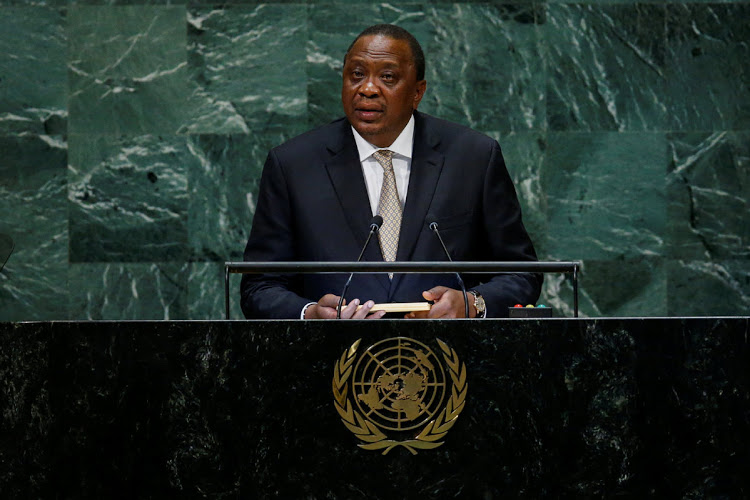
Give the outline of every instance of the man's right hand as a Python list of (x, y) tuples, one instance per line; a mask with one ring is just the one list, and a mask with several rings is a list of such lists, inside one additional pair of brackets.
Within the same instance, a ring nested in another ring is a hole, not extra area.
[[(340, 297), (332, 294), (327, 294), (320, 299), (317, 304), (310, 305), (305, 312), (305, 319), (336, 319), (338, 303)], [(370, 309), (374, 306), (374, 302), (370, 300), (366, 302), (359, 310), (357, 309), (360, 303), (359, 299), (354, 299), (349, 304), (342, 308), (341, 313), (341, 319), (377, 319), (381, 318), (386, 314), (385, 311), (379, 311), (369, 314)]]

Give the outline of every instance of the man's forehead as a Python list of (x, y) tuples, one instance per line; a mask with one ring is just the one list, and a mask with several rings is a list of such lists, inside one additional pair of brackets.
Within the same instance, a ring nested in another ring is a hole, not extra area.
[(360, 52), (348, 57), (347, 62), (356, 63), (373, 61), (384, 66), (395, 66), (404, 65), (411, 62), (408, 59), (391, 54), (365, 53)]
[(359, 61), (367, 59), (375, 59), (384, 63), (393, 65), (406, 63), (408, 64), (412, 63), (411, 51), (407, 41), (379, 35), (370, 35), (361, 38), (353, 45), (347, 56), (347, 61)]

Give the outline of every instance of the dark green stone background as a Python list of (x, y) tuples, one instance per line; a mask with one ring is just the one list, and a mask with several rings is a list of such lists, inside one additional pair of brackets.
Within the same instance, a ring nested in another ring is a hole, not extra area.
[[(12, 235), (17, 247), (0, 276), (0, 320), (109, 319), (198, 319), (223, 317), (223, 261), (239, 260), (250, 228), (262, 165), (267, 149), (294, 135), (340, 116), (339, 79), (342, 55), (354, 35), (370, 24), (389, 21), (408, 28), (421, 40), (428, 58), (428, 88), (422, 111), (469, 125), (499, 139), (522, 200), (526, 222), (542, 259), (583, 260), (581, 308), (584, 315), (747, 315), (750, 303), (750, 2), (457, 2), (239, 2), (35, 1), (5, 0), (0, 2), (0, 232)], [(571, 285), (565, 277), (549, 275), (542, 301), (571, 315)], [(235, 300), (232, 317), (241, 317)]]

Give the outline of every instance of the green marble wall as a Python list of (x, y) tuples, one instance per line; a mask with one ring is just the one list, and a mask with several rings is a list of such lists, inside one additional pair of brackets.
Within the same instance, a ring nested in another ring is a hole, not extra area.
[[(339, 75), (343, 51), (362, 28), (377, 21), (401, 24), (418, 36), (428, 56), (428, 90), (421, 109), (473, 127), (499, 139), (522, 200), (528, 227), (543, 259), (583, 260), (581, 308), (584, 315), (698, 315), (749, 314), (750, 293), (750, 2), (579, 1), (453, 2), (241, 2), (0, 0), (0, 232), (12, 235), (17, 247), (0, 276), (0, 320), (103, 319), (198, 319), (223, 317), (223, 261), (239, 260), (251, 225), (262, 163), (269, 148), (294, 135), (340, 116)], [(561, 276), (548, 276), (542, 301), (571, 314), (571, 282)], [(235, 300), (233, 317), (241, 317)]]

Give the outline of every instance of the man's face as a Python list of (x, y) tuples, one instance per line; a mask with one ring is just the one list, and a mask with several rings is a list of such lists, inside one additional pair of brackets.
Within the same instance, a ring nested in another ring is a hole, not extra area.
[(406, 125), (425, 92), (426, 81), (417, 81), (416, 69), (408, 42), (404, 40), (396, 40), (380, 35), (369, 35), (359, 39), (347, 55), (343, 71), (342, 100), (344, 111), (350, 123), (364, 139), (379, 147), (387, 147), (392, 144)]

